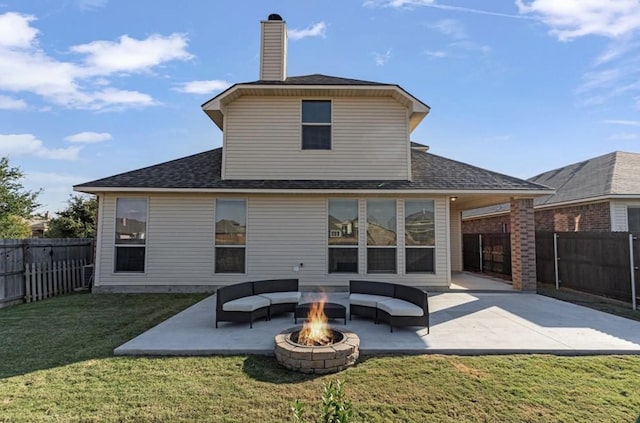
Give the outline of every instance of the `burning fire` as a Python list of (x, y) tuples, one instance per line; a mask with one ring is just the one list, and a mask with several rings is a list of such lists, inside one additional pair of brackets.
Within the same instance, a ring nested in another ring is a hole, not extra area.
[(333, 341), (332, 332), (327, 324), (328, 319), (324, 312), (324, 305), (326, 301), (326, 297), (324, 297), (318, 302), (313, 303), (302, 329), (299, 334), (297, 342), (302, 345), (311, 346), (319, 346), (331, 344)]

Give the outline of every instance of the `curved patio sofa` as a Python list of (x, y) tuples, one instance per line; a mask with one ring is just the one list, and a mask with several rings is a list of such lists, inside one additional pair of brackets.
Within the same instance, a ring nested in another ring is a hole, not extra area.
[(358, 280), (350, 280), (349, 285), (350, 320), (354, 314), (373, 319), (377, 325), (381, 321), (389, 324), (392, 333), (394, 326), (426, 326), (429, 334), (430, 328), (429, 321), (428, 294), (419, 288), (384, 282), (378, 282)]
[(264, 317), (268, 320), (274, 315), (285, 312), (294, 311), (301, 295), (298, 289), (298, 279), (275, 279), (241, 283), (222, 287), (216, 291), (216, 315), (215, 324), (218, 329), (218, 322), (224, 321), (229, 322), (250, 322), (250, 328), (256, 319)]

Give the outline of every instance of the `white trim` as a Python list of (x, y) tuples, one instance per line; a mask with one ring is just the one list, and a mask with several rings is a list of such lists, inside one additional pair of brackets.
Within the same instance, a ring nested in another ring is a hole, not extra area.
[(97, 195), (98, 208), (96, 226), (97, 224), (96, 237), (96, 247), (95, 256), (94, 271), (93, 282), (94, 286), (100, 286), (100, 278), (102, 266), (101, 264), (102, 262), (101, 258), (102, 256), (103, 226), (104, 222), (104, 209), (105, 195)]
[[(120, 197), (116, 196), (114, 209), (115, 213), (113, 237), (113, 256), (112, 275), (119, 275), (123, 274), (130, 275), (146, 275), (148, 271), (148, 243), (150, 207), (150, 197), (148, 196), (141, 197), (131, 196), (126, 196)], [(117, 208), (119, 199), (126, 199), (135, 200), (144, 199), (146, 203), (146, 210), (145, 233), (144, 244), (117, 244), (116, 234), (117, 232), (117, 223), (118, 219)], [(120, 247), (130, 248), (137, 247), (142, 247), (145, 249), (144, 268), (144, 272), (124, 271), (116, 271), (117, 259), (117, 248)]]
[(405, 189), (399, 190), (377, 189), (260, 189), (238, 188), (180, 188), (118, 187), (79, 187), (75, 186), (73, 190), (77, 192), (92, 193), (114, 192), (125, 193), (130, 192), (135, 193), (139, 192), (160, 193), (208, 193), (231, 194), (304, 194), (311, 195), (315, 194), (330, 195), (340, 194), (345, 195), (356, 195), (360, 196), (373, 194), (378, 195), (382, 194), (389, 195), (456, 195), (460, 196), (465, 194), (480, 195), (494, 195), (517, 196), (529, 198), (553, 194), (555, 191), (537, 190), (446, 190), (422, 189)]
[[(247, 197), (217, 197), (213, 199), (214, 203), (213, 248), (213, 275), (226, 276), (248, 275), (248, 253), (247, 249), (248, 243), (249, 202)], [(217, 202), (220, 200), (227, 201), (244, 201), (245, 209), (245, 242), (243, 245), (237, 244), (222, 244), (220, 245), (216, 244), (216, 224), (217, 222), (216, 217), (218, 210), (218, 206)], [(244, 248), (245, 254), (244, 272), (238, 272), (228, 273), (216, 272), (216, 248)]]

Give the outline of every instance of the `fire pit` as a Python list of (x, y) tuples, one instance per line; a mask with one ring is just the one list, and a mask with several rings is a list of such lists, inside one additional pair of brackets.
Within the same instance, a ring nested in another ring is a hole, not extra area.
[(337, 372), (354, 365), (359, 355), (359, 338), (355, 333), (342, 329), (330, 329), (323, 311), (325, 299), (311, 306), (307, 321), (304, 325), (291, 328), (282, 332), (275, 337), (275, 354), (279, 363), (288, 369), (308, 373), (325, 374)]

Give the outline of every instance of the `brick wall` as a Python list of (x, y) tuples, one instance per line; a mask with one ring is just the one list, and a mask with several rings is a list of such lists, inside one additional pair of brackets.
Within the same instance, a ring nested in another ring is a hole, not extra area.
[(538, 210), (535, 213), (536, 231), (562, 232), (607, 232), (611, 231), (611, 219), (609, 203), (605, 202), (598, 203), (557, 208)]
[[(535, 211), (535, 219), (536, 231), (554, 232), (611, 232), (611, 219), (609, 202), (598, 203), (539, 210)], [(466, 220), (462, 222), (462, 233), (496, 233), (503, 232), (503, 227), (507, 227), (507, 232), (511, 232), (510, 221), (510, 215), (506, 215)]]
[(536, 271), (536, 253), (533, 199), (518, 199), (512, 198), (510, 202), (511, 210), (510, 214), (512, 230), (511, 240), (512, 276), (513, 288), (525, 291), (535, 291), (537, 282)]
[[(504, 214), (506, 215), (466, 220), (462, 222), (462, 232), (466, 234), (477, 233), (495, 233), (510, 232), (510, 218), (509, 214)], [(508, 229), (505, 231), (502, 229), (504, 228)]]

